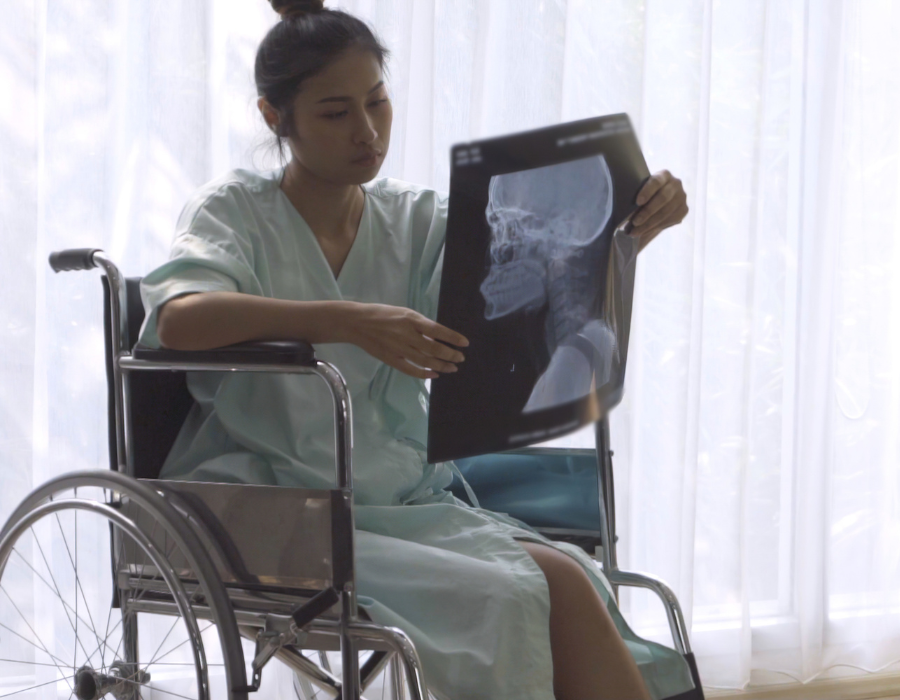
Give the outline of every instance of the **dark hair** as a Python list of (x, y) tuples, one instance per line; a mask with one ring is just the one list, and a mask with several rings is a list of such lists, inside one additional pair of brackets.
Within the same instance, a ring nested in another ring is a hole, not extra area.
[(255, 63), (255, 80), (259, 97), (263, 97), (279, 112), (280, 122), (276, 134), (280, 147), (283, 139), (291, 134), (293, 127), (293, 102), (304, 81), (322, 71), (341, 54), (354, 47), (373, 52), (383, 70), (389, 53), (365, 22), (343, 11), (324, 8), (324, 0), (270, 0), (273, 9), (281, 15), (281, 21), (271, 28), (259, 46)]

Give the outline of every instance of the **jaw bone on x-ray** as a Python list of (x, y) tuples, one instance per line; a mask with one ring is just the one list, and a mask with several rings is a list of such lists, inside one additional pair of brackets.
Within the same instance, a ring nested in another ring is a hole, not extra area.
[(588, 158), (491, 177), (486, 218), (491, 231), (489, 271), (480, 289), (486, 303), (485, 319), (492, 320), (520, 311), (534, 310), (548, 304), (545, 328), (545, 339), (551, 360), (548, 367), (538, 379), (522, 413), (541, 410), (576, 400), (587, 395), (609, 376), (617, 338), (605, 320), (592, 318), (591, 307), (594, 296), (593, 281), (602, 263), (602, 250), (595, 243), (608, 224), (613, 208), (613, 181), (605, 158), (600, 154)]

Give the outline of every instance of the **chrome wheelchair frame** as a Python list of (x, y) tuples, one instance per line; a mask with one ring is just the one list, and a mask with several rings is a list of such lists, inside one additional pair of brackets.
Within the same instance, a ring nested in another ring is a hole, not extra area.
[[(354, 700), (389, 663), (395, 697), (404, 689), (416, 700), (427, 700), (427, 686), (415, 647), (403, 630), (374, 624), (360, 616), (355, 591), (352, 454), (352, 409), (347, 385), (336, 367), (315, 357), (312, 347), (305, 343), (251, 343), (203, 353), (130, 348), (126, 282), (118, 268), (100, 249), (77, 249), (51, 254), (50, 263), (55, 271), (103, 269), (108, 285), (112, 403), (116, 472), (93, 471), (65, 474), (36, 489), (19, 505), (0, 532), (0, 577), (9, 562), (20, 537), (39, 520), (64, 511), (91, 512), (110, 523), (114, 582), (114, 607), (122, 609), (121, 658), (92, 667), (97, 651), (87, 654), (84, 666), (69, 669), (42, 643), (28, 642), (44, 649), (78, 700), (93, 700), (112, 695), (118, 700), (137, 700), (150, 676), (140, 667), (137, 624), (138, 612), (183, 617), (196, 669), (196, 695), (203, 700), (211, 698), (208, 671), (198, 619), (216, 623), (230, 700), (244, 700), (259, 687), (263, 667), (275, 656), (330, 696)], [(189, 372), (263, 372), (319, 376), (329, 388), (333, 399), (336, 489), (323, 491), (135, 479), (128, 376), (138, 372)], [(241, 538), (218, 516), (233, 517), (243, 503), (258, 505), (262, 493), (291, 498), (291, 511), (306, 513), (306, 523), (328, 526), (318, 534), (320, 560), (315, 575), (297, 578), (297, 571), (283, 571), (284, 551), (247, 551), (231, 540), (224, 548), (222, 538)], [(235, 556), (251, 555), (270, 568), (265, 582), (234, 565)], [(247, 679), (241, 636), (256, 642), (251, 683)], [(332, 674), (325, 652), (341, 651), (341, 673)], [(65, 616), (79, 622), (77, 589), (74, 603), (63, 601)], [(100, 502), (79, 497), (78, 489), (102, 490), (104, 497)], [(320, 665), (301, 654), (302, 650), (320, 651)], [(373, 651), (361, 668), (359, 651)], [(52, 590), (53, 586), (32, 567), (32, 571)]]
[(679, 601), (670, 587), (659, 578), (646, 573), (624, 571), (618, 568), (616, 545), (614, 483), (612, 460), (614, 454), (610, 447), (609, 427), (608, 420), (604, 418), (596, 424), (596, 449), (598, 461), (598, 478), (600, 495), (600, 528), (601, 550), (600, 557), (604, 573), (612, 586), (618, 601), (618, 588), (623, 587), (645, 588), (656, 594), (664, 606), (675, 649), (689, 660), (696, 685), (700, 687), (698, 675), (690, 643), (689, 636)]
[[(242, 700), (259, 688), (263, 669), (272, 658), (279, 658), (312, 685), (333, 697), (355, 700), (388, 665), (393, 695), (398, 699), (405, 689), (414, 700), (428, 700), (428, 691), (421, 664), (411, 639), (401, 630), (372, 623), (359, 614), (355, 591), (351, 405), (349, 391), (337, 367), (317, 359), (310, 344), (295, 342), (248, 343), (212, 351), (184, 352), (130, 346), (127, 285), (117, 266), (99, 249), (78, 249), (51, 254), (50, 263), (55, 271), (102, 268), (108, 288), (108, 366), (110, 377), (111, 449), (115, 471), (74, 472), (51, 480), (28, 495), (0, 531), (0, 579), (19, 539), (40, 520), (65, 510), (88, 511), (106, 520), (110, 525), (114, 608), (121, 609), (121, 657), (107, 663), (102, 652), (99, 665), (85, 650), (85, 662), (67, 677), (74, 698), (90, 700), (111, 696), (119, 700), (138, 700), (152, 677), (141, 664), (137, 624), (139, 612), (183, 618), (194, 666), (197, 699), (211, 698), (208, 666), (198, 619), (214, 622), (223, 657), (229, 699)], [(257, 372), (314, 375), (326, 382), (333, 400), (336, 487), (330, 491), (246, 485), (180, 482), (136, 478), (130, 377), (141, 372)], [(680, 605), (668, 585), (650, 575), (619, 570), (617, 562), (613, 478), (608, 422), (604, 419), (595, 426), (600, 520), (598, 532), (547, 530), (544, 534), (552, 539), (599, 534), (601, 565), (616, 594), (622, 585), (652, 590), (663, 601), (675, 648), (689, 662), (699, 700), (703, 696)], [(283, 548), (260, 546), (243, 536), (242, 512), (268, 509), (275, 502), (306, 531), (325, 526), (308, 546), (315, 550), (316, 567), (286, 556)], [(241, 637), (255, 641), (251, 681), (247, 677)], [(331, 672), (327, 651), (340, 651), (340, 677)], [(79, 498), (78, 489), (102, 490), (101, 500)], [(303, 655), (302, 650), (319, 651), (319, 665)], [(61, 672), (69, 670), (44, 647)], [(372, 652), (360, 668), (359, 651)], [(79, 594), (75, 592), (76, 637)], [(244, 562), (254, 562), (252, 574)]]

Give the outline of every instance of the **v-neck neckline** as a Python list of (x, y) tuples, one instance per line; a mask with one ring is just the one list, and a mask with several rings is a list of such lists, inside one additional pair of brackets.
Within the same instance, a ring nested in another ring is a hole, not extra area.
[[(345, 273), (352, 263), (359, 255), (359, 250), (364, 244), (361, 239), (368, 236), (369, 228), (368, 224), (369, 200), (368, 194), (364, 188), (359, 186), (363, 193), (363, 205), (356, 233), (341, 267), (337, 275), (334, 274), (329, 263), (325, 260), (328, 269), (342, 294), (345, 290), (345, 286), (343, 283), (347, 276)], [(310, 229), (310, 233), (315, 239), (324, 260), (325, 256), (317, 239)]]
[(348, 266), (357, 255), (355, 251), (361, 247), (360, 240), (368, 229), (369, 199), (368, 193), (362, 185), (359, 186), (363, 194), (363, 207), (355, 236), (338, 273), (335, 275), (318, 239), (305, 219), (281, 187), (282, 182), (287, 166), (284, 166), (275, 180), (276, 188), (292, 215), (296, 217), (302, 225), (301, 228), (310, 239), (317, 253), (326, 275), (333, 283), (339, 295), (343, 297), (345, 289), (343, 283)]

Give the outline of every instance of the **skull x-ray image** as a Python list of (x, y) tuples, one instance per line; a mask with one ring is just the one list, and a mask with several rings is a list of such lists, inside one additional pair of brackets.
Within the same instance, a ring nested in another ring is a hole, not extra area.
[(620, 400), (624, 378), (637, 243), (626, 231), (638, 190), (649, 174), (627, 116), (614, 115), (453, 147), (451, 188), (438, 321), (466, 335), (471, 342), (458, 372), (433, 380), (430, 400), (428, 458), (434, 462), (520, 447), (564, 434), (598, 418)]
[(613, 182), (605, 157), (598, 155), (583, 159), (491, 177), (486, 216), (491, 232), (489, 273), (480, 287), (485, 300), (485, 318), (491, 320), (522, 310), (548, 306), (545, 324), (545, 339), (551, 361), (535, 385), (522, 411), (533, 412), (573, 401), (590, 393), (595, 369), (608, 378), (616, 343), (614, 334), (602, 319), (592, 318), (593, 284), (602, 261), (601, 248), (596, 242), (612, 217)]

